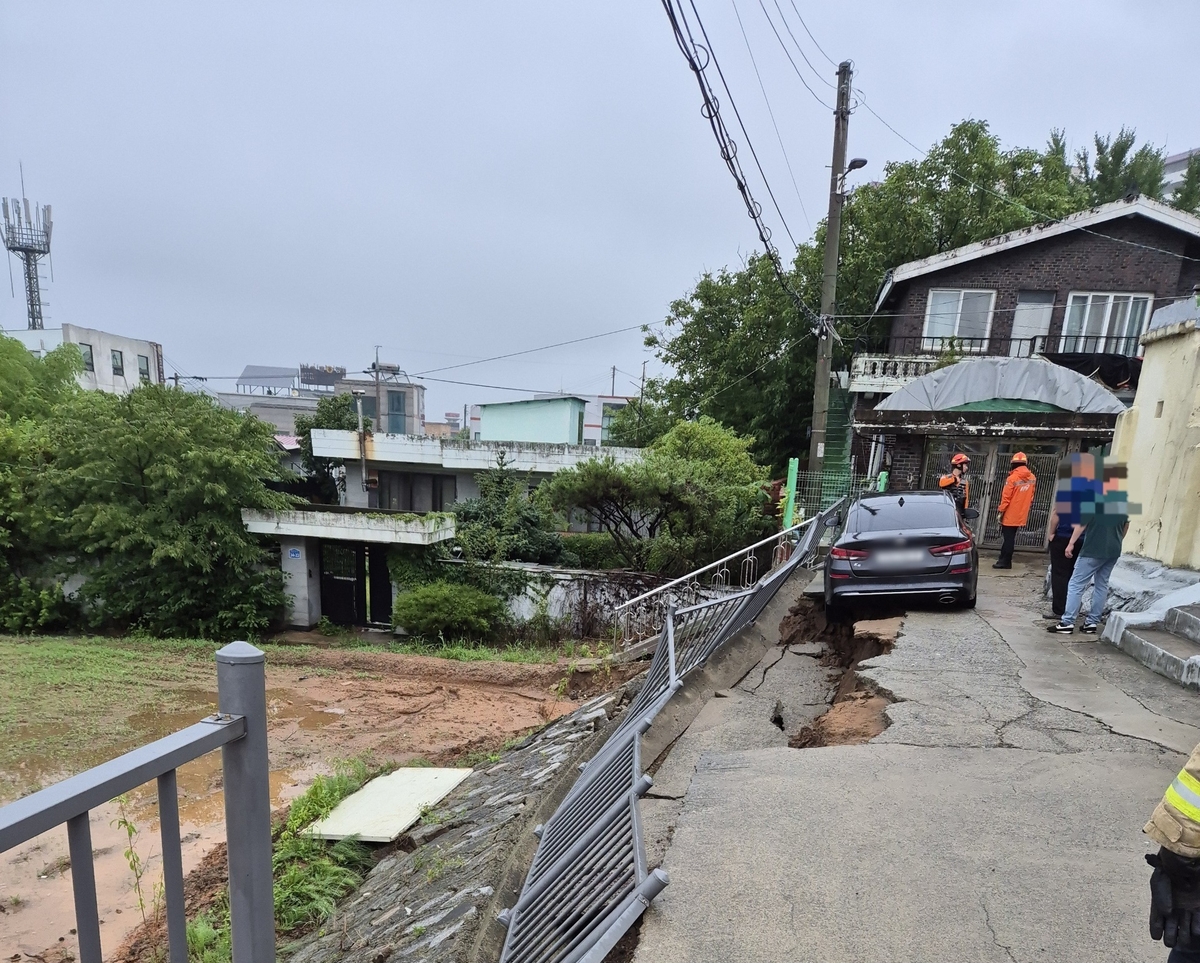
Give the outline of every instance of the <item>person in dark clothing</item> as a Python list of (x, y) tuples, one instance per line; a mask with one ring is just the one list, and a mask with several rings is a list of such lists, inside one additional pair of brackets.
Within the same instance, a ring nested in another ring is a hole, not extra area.
[(1053, 511), (1050, 516), (1047, 534), (1047, 542), (1050, 558), (1050, 573), (1052, 604), (1051, 611), (1042, 617), (1059, 621), (1065, 612), (1068, 585), (1075, 566), (1076, 558), (1074, 554), (1067, 556), (1066, 551), (1074, 528), (1070, 521), (1060, 517), (1058, 511)]

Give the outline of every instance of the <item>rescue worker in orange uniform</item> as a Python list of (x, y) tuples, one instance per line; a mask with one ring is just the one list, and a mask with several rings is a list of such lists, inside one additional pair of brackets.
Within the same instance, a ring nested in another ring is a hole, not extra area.
[(969, 456), (961, 452), (955, 454), (951, 459), (951, 472), (939, 478), (939, 488), (949, 494), (954, 499), (960, 513), (969, 507), (969, 483), (966, 477), (970, 462)]
[(1151, 937), (1172, 948), (1167, 963), (1200, 963), (1200, 746), (1197, 746), (1153, 812), (1143, 831), (1161, 845), (1159, 852), (1144, 857), (1154, 869), (1150, 878), (1151, 904), (1149, 925)]
[(1026, 453), (1017, 452), (1011, 457), (1011, 470), (1006, 480), (998, 507), (1002, 531), (1002, 546), (997, 560), (992, 567), (996, 569), (1011, 569), (1016, 533), (1027, 523), (1036, 489), (1036, 477), (1028, 467)]

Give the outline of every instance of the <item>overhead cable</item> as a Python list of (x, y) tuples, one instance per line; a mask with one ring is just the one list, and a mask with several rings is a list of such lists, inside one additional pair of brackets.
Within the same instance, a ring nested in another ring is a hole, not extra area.
[(823, 100), (811, 87), (793, 58), (768, 11), (763, 0), (758, 0), (761, 9), (795, 73), (812, 97), (822, 106), (831, 111), (835, 109)]
[(417, 377), (425, 374), (441, 372), (510, 358), (560, 347), (581, 343), (635, 330), (644, 330), (651, 326), (662, 322), (652, 322), (629, 326), (596, 334), (527, 349), (506, 353), (501, 355), (415, 372), (413, 376)]
[(736, 0), (731, 0), (738, 23), (746, 45), (747, 51), (755, 73), (782, 153), (803, 215), (810, 233), (813, 227), (805, 206), (780, 132), (754, 54), (738, 8)]
[[(808, 318), (813, 325), (813, 331), (826, 335), (826, 323), (803, 300), (795, 290), (784, 273), (779, 254), (771, 239), (771, 232), (763, 220), (761, 206), (754, 200), (745, 176), (737, 157), (737, 147), (730, 135), (721, 115), (718, 100), (705, 72), (709, 62), (716, 64), (710, 48), (695, 42), (682, 0), (661, 0), (677, 43), (696, 79), (703, 101), (702, 114), (708, 122), (720, 149), (721, 156), (734, 179), (749, 215), (754, 222), (767, 257), (780, 285), (793, 301), (801, 315)], [(703, 36), (703, 26), (692, 2), (691, 5)]]

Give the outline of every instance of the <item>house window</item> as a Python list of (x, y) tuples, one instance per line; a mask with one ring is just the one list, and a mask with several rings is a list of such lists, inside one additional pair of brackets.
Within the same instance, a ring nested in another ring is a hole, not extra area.
[(388, 413), (387, 432), (393, 434), (406, 434), (406, 392), (390, 390), (387, 393)]
[(111, 352), (111, 357), (112, 373), (114, 377), (124, 377), (123, 353), (119, 350), (113, 349)]
[(1149, 294), (1135, 294), (1072, 292), (1069, 297), (1059, 348), (1061, 352), (1106, 353), (1134, 356), (1138, 353), (1140, 336), (1145, 328), (1153, 296)]
[(88, 372), (95, 372), (93, 350), (91, 344), (81, 343), (78, 346), (83, 358), (84, 370)]
[(575, 444), (582, 445), (584, 440), (585, 414), (583, 411), (579, 411), (577, 418), (577, 422), (576, 439)]
[(151, 379), (149, 362), (149, 358), (144, 355), (138, 355), (138, 368), (139, 378), (142, 383), (151, 383)]
[(922, 348), (927, 351), (942, 351), (955, 345), (965, 351), (984, 351), (989, 337), (996, 291), (992, 290), (930, 289), (928, 297)]

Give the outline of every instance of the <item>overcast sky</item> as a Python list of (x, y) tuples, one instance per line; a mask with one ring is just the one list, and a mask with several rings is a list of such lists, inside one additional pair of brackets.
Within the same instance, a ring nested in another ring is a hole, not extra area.
[[(27, 195), (54, 208), (54, 281), (43, 288), (49, 327), (67, 322), (160, 341), (171, 370), (215, 377), (237, 375), (245, 364), (331, 363), (361, 369), (380, 353), (412, 373), (661, 319), (703, 271), (736, 264), (759, 243), (699, 110), (697, 91), (657, 0), (334, 3), (206, 3), (4, 3), (0, 10), (0, 193), (19, 194), (18, 162), (23, 160)], [(1200, 145), (1194, 64), (1200, 8), (1193, 0), (988, 3), (794, 0), (828, 57), (855, 61), (855, 82), (875, 110), (914, 143), (928, 146), (964, 117), (987, 118), (1006, 145), (1042, 145), (1051, 126), (1065, 127), (1072, 145), (1125, 124), (1172, 152)], [(791, 231), (805, 239), (826, 208), (832, 116), (800, 83), (756, 0), (736, 0), (799, 188), (794, 188), (729, 0), (696, 1)], [(633, 393), (646, 352), (636, 331), (527, 357), (460, 368), (434, 376), (532, 389), (606, 393), (616, 364), (618, 393)], [(911, 158), (915, 152), (861, 108), (850, 120), (850, 152), (871, 162), (858, 178), (877, 177), (885, 161)], [(789, 46), (780, 8), (821, 79), (791, 50), (819, 98), (831, 103), (835, 68), (808, 37), (788, 0), (762, 0)], [(474, 402), (522, 397), (513, 392), (428, 381), (427, 417)], [(0, 297), (0, 327), (26, 327), (21, 278), (13, 261), (17, 298)], [(774, 234), (788, 256), (787, 237), (772, 210)]]

